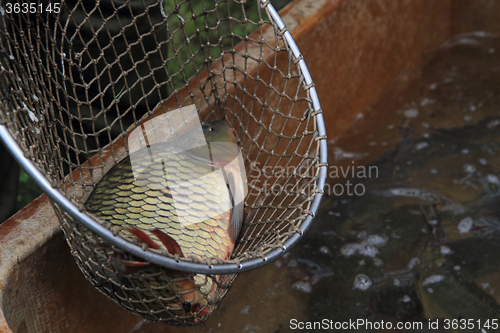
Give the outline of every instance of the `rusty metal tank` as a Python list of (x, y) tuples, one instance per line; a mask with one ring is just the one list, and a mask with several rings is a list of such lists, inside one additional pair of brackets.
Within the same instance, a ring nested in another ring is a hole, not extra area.
[[(404, 69), (420, 66), (428, 53), (456, 34), (474, 31), (481, 31), (500, 34), (499, 5), (493, 0), (474, 2), (460, 0), (434, 1), (405, 1), (391, 2), (344, 0), (296, 0), (280, 12), (308, 64), (322, 103), (327, 133), (330, 139), (341, 138), (361, 114), (376, 104)], [(0, 226), (0, 332), (166, 332), (171, 329), (161, 324), (149, 323), (119, 308), (94, 289), (81, 274), (72, 259), (51, 206), (44, 194)], [(307, 274), (284, 261), (280, 264), (269, 265), (259, 270), (242, 274), (218, 311), (205, 326), (190, 330), (207, 331), (250, 331), (258, 325), (234, 318), (248, 312), (247, 304), (263, 304), (251, 309), (253, 317), (259, 320), (259, 328), (263, 331), (288, 331), (291, 317), (306, 321), (308, 308), (305, 294), (285, 288), (286, 283), (293, 283), (295, 276)], [(370, 156), (364, 157), (363, 164), (375, 160), (387, 152), (381, 145), (372, 147)], [(270, 285), (277, 285), (273, 291), (276, 295), (248, 292), (258, 285), (263, 289)], [(375, 127), (392, 114), (377, 107)], [(350, 137), (361, 144), (366, 138), (359, 134)]]

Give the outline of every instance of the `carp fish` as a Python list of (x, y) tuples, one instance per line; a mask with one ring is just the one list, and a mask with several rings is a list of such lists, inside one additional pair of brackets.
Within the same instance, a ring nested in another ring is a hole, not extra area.
[[(166, 251), (177, 258), (190, 257), (199, 262), (211, 258), (226, 260), (230, 258), (244, 219), (244, 199), (247, 190), (244, 169), (237, 161), (240, 152), (235, 133), (225, 122), (219, 120), (205, 123), (202, 127), (206, 142), (202, 145), (184, 149), (192, 138), (189, 134), (167, 143), (156, 143), (134, 152), (112, 168), (97, 184), (85, 204), (87, 211), (106, 223), (123, 237), (137, 240), (146, 247)], [(179, 315), (183, 311), (195, 320), (211, 312), (210, 301), (217, 293), (217, 279), (203, 274), (189, 274), (162, 268), (144, 261), (122, 251), (113, 248), (98, 251), (107, 251), (105, 265), (112, 265), (123, 277), (140, 276), (139, 282), (134, 283), (139, 291), (134, 300), (158, 298), (159, 302), (152, 301), (144, 310), (161, 311), (160, 306), (165, 305), (172, 314)], [(172, 279), (168, 287), (163, 288), (157, 273), (162, 270)], [(123, 278), (125, 286), (128, 280)]]

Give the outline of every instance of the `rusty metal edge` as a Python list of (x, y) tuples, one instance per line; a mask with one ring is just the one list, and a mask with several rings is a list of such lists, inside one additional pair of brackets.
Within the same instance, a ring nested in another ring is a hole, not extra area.
[(18, 264), (35, 252), (58, 232), (60, 232), (60, 225), (53, 209), (52, 208), (47, 196), (43, 194), (2, 224), (0, 226), (0, 332), (5, 333), (13, 333), (9, 327), (3, 311), (3, 297), (5, 289), (8, 285), (9, 278)]

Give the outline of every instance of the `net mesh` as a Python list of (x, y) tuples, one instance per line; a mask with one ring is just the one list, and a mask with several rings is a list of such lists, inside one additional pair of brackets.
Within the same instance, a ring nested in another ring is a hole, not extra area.
[[(248, 178), (249, 192), (245, 200), (246, 220), (231, 259), (223, 260), (217, 257), (175, 259), (212, 264), (240, 263), (253, 258), (264, 258), (269, 251), (282, 248), (285, 241), (300, 232), (299, 226), (311, 213), (310, 206), (318, 190), (319, 168), (319, 137), (309, 89), (295, 59), (283, 39), (283, 33), (268, 18), (266, 1), (188, 0), (97, 1), (66, 0), (59, 3), (21, 2), (17, 5), (0, 1), (3, 11), (0, 17), (0, 118), (24, 152), (49, 181), (81, 210), (85, 212), (85, 202), (103, 175), (128, 155), (127, 134), (148, 120), (176, 109), (194, 104), (202, 121), (225, 119), (235, 131), (242, 151)], [(126, 275), (111, 263), (122, 250), (108, 244), (73, 218), (56, 202), (52, 202), (76, 262), (87, 278), (102, 292), (126, 309), (151, 320), (176, 325), (195, 325), (204, 322), (218, 306), (236, 278), (236, 274), (220, 275), (190, 274), (154, 266)], [(145, 247), (139, 240), (131, 236), (127, 241)], [(95, 220), (115, 232), (111, 224)]]

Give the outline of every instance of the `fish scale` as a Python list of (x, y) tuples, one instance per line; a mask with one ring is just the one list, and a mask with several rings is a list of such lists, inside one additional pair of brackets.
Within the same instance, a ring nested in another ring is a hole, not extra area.
[[(181, 174), (189, 166), (195, 166), (193, 162), (181, 160), (189, 157), (166, 143), (155, 144), (155, 151), (161, 151), (154, 156), (153, 165), (150, 159), (150, 150), (142, 149), (134, 153), (134, 161), (138, 161), (141, 171), (136, 180), (133, 176), (131, 158), (127, 157), (108, 172), (98, 184), (87, 201), (86, 206), (88, 211), (103, 220), (107, 221), (120, 228), (120, 235), (131, 239), (131, 234), (125, 230), (138, 226), (162, 247), (166, 250), (165, 246), (149, 231), (156, 229), (160, 229), (168, 235), (175, 235), (182, 233), (190, 236), (196, 245), (182, 249), (185, 256), (194, 255), (201, 259), (205, 258), (208, 253), (230, 253), (232, 249), (226, 244), (230, 242), (209, 242), (205, 239), (211, 238), (210, 233), (216, 233), (222, 238), (229, 238), (227, 229), (229, 224), (231, 203), (227, 190), (224, 192), (221, 187), (212, 186), (221, 181), (220, 174), (215, 173), (211, 165), (197, 165), (188, 176), (187, 172), (181, 177), (168, 177), (179, 169)], [(164, 163), (168, 170), (168, 176), (159, 177), (157, 170), (153, 166), (161, 165), (161, 160), (170, 160), (174, 158), (183, 163)], [(130, 206), (126, 208), (117, 208), (117, 204), (126, 202)], [(183, 221), (190, 222), (184, 226), (179, 220), (179, 216), (183, 217)], [(207, 246), (216, 246), (215, 251), (208, 251)], [(160, 191), (166, 189), (167, 182), (169, 191)], [(204, 188), (205, 183), (211, 192)], [(186, 180), (195, 180), (186, 184)], [(175, 197), (175, 203), (172, 197), (173, 193)]]
[[(131, 228), (139, 229), (161, 248), (168, 252), (167, 246), (153, 233), (159, 230), (176, 241), (185, 257), (195, 257), (203, 261), (208, 257), (216, 257), (229, 260), (235, 241), (235, 234), (241, 227), (243, 216), (242, 206), (234, 208), (230, 193), (239, 187), (233, 182), (243, 180), (230, 166), (221, 170), (220, 161), (231, 162), (235, 157), (236, 138), (227, 124), (220, 120), (202, 125), (211, 156), (218, 156), (219, 162), (213, 162), (207, 158), (209, 155), (196, 149), (185, 151), (174, 143), (157, 143), (137, 151), (113, 167), (96, 186), (86, 203), (87, 211), (110, 224), (122, 237), (136, 240), (137, 235), (131, 233)], [(167, 311), (192, 319), (186, 312), (185, 302), (194, 305), (190, 312), (197, 312), (196, 316), (204, 316), (210, 308), (210, 300), (214, 297), (223, 278), (219, 276), (209, 276), (201, 274), (187, 274), (166, 269), (153, 265), (148, 265), (136, 272), (126, 273), (118, 279), (124, 288), (133, 288), (137, 293), (137, 298), (128, 300), (146, 312)], [(126, 254), (119, 254), (105, 246), (94, 249), (102, 260), (98, 265), (115, 267), (111, 271), (120, 271), (127, 268), (116, 259), (138, 260)], [(217, 145), (212, 142), (230, 143), (234, 146)], [(232, 172), (232, 182), (230, 186), (227, 176)], [(147, 301), (148, 307), (140, 304)]]

